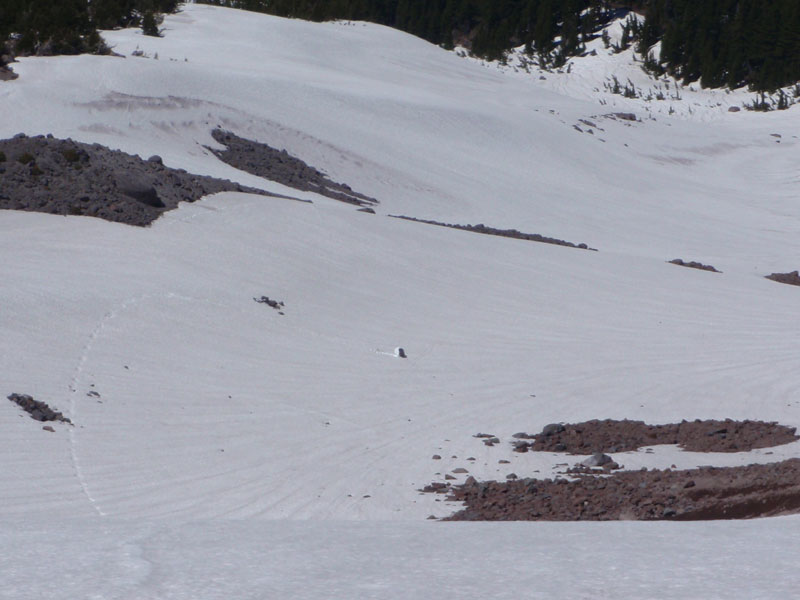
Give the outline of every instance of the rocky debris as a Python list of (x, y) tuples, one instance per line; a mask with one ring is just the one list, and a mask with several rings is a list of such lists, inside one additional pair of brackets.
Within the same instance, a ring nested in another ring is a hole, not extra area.
[(500, 439), (497, 437), (491, 437), (483, 440), (483, 443), (487, 446), (491, 447), (499, 443), (500, 443)]
[(332, 181), (323, 173), (291, 155), (285, 150), (278, 150), (266, 144), (240, 137), (231, 132), (217, 128), (212, 133), (214, 140), (225, 146), (225, 150), (216, 150), (209, 148), (220, 160), (238, 169), (301, 191), (312, 192), (340, 201), (360, 206), (367, 206), (377, 204), (377, 199), (356, 192), (348, 185)]
[(180, 202), (193, 202), (212, 193), (231, 191), (265, 194), (262, 190), (245, 187), (233, 182), (189, 173), (184, 170), (165, 167), (159, 157), (154, 156), (147, 160), (96, 144), (88, 144), (46, 136), (18, 135), (0, 142), (0, 173), (3, 184), (0, 193), (0, 208), (63, 215), (85, 215), (130, 225), (147, 226), (167, 211), (176, 208)]
[(605, 419), (565, 425), (555, 424), (546, 426), (541, 433), (528, 438), (515, 440), (512, 444), (516, 452), (539, 451), (566, 452), (573, 454), (586, 455), (602, 452), (618, 453), (636, 450), (642, 447), (666, 444), (676, 444), (685, 450), (699, 452), (740, 452), (776, 446), (793, 442), (800, 438), (795, 433), (796, 429), (773, 422), (720, 420), (699, 420), (663, 425), (648, 425), (641, 421)]
[(487, 439), (489, 438), (496, 437), (492, 434), (482, 433), (478, 433), (473, 435), (474, 438), (483, 438)]
[(419, 491), (426, 493), (438, 493), (442, 494), (448, 492), (450, 484), (440, 482), (436, 482), (426, 486)]
[(32, 396), (24, 394), (12, 393), (7, 398), (21, 407), (24, 411), (28, 413), (32, 419), (42, 422), (57, 421), (71, 423), (70, 418), (64, 417), (62, 413), (55, 410), (48, 406), (46, 402), (35, 400)]
[(686, 262), (681, 259), (675, 259), (667, 262), (675, 265), (718, 273), (722, 272), (710, 265), (706, 265), (699, 262), (694, 261)]
[(499, 229), (487, 226), (483, 224), (472, 225), (452, 224), (438, 221), (421, 219), (402, 215), (389, 215), (390, 217), (414, 222), (450, 228), (488, 235), (538, 242), (586, 250), (596, 251), (596, 249), (588, 247), (585, 243), (576, 244), (559, 239), (543, 236), (539, 234), (524, 233), (514, 229)]
[(276, 301), (271, 299), (267, 296), (262, 296), (259, 298), (254, 297), (253, 300), (258, 303), (267, 305), (274, 309), (279, 311), (283, 310), (284, 306), (284, 302), (280, 301)]
[(573, 481), (524, 479), (486, 482), (478, 482), (470, 477), (463, 485), (453, 486), (447, 500), (464, 502), (466, 507), (446, 520), (462, 520), (689, 520), (740, 519), (781, 515), (800, 512), (800, 459), (791, 459), (779, 463), (723, 468), (705, 467), (689, 470), (646, 470), (616, 473), (604, 476), (580, 475)]
[(638, 120), (634, 113), (622, 112), (616, 112), (606, 116), (626, 121), (630, 121), (634, 122)]
[(764, 277), (768, 279), (781, 283), (791, 285), (800, 286), (800, 275), (796, 269), (795, 271), (787, 273), (773, 273)]

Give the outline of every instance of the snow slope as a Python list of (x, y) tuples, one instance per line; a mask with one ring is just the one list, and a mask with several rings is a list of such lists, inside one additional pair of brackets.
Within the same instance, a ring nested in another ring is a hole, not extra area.
[[(0, 427), (6, 433), (0, 470), (0, 541), (15, 552), (0, 559), (0, 598), (269, 598), (274, 597), (413, 598), (433, 592), (461, 597), (682, 598), (785, 598), (800, 582), (789, 563), (800, 521), (796, 516), (741, 523), (447, 524), (424, 521), (458, 509), (416, 490), (460, 466), (480, 479), (553, 474), (568, 457), (510, 453), (509, 435), (553, 422), (615, 417), (667, 423), (685, 418), (759, 418), (799, 426), (796, 289), (762, 279), (769, 272), (795, 270), (800, 250), (795, 108), (784, 113), (657, 116), (632, 103), (642, 121), (620, 121), (590, 93), (601, 72), (556, 89), (538, 77), (486, 68), (396, 31), (368, 24), (314, 24), (197, 5), (166, 20), (165, 38), (146, 38), (129, 29), (105, 34), (123, 58), (86, 56), (22, 60), (19, 80), (0, 85), (0, 135), (51, 133), (163, 159), (172, 166), (312, 199), (313, 204), (230, 193), (214, 196), (167, 214), (146, 230), (91, 219), (11, 212), (0, 212), (0, 366), (6, 391), (32, 394), (66, 413), (75, 423), (48, 434), (10, 403), (0, 406)], [(215, 125), (282, 148), (382, 202), (376, 215), (250, 176), (218, 161), (207, 149)], [(798, 443), (771, 450), (714, 456), (685, 453), (666, 447), (616, 457), (628, 468), (744, 464), (800, 456)], [(590, 244), (596, 253), (494, 237), (387, 218), (389, 214), (518, 229)], [(710, 263), (724, 272), (717, 275), (665, 264), (676, 257)], [(252, 300), (263, 295), (286, 302), (284, 315)], [(492, 449), (471, 436), (483, 430), (504, 440)], [(399, 345), (409, 354), (406, 361), (386, 355)]]

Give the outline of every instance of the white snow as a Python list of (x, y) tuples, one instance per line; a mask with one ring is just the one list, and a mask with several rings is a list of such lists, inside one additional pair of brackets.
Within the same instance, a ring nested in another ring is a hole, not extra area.
[[(105, 35), (122, 57), (23, 58), (15, 67), (21, 78), (0, 84), (0, 136), (50, 133), (164, 159), (166, 164), (312, 200), (312, 204), (226, 192), (180, 208), (145, 230), (79, 217), (0, 211), (0, 393), (31, 393), (74, 420), (49, 434), (8, 401), (0, 405), (3, 452), (0, 467), (0, 598), (416, 598), (432, 595), (544, 598), (783, 598), (800, 584), (793, 558), (800, 517), (713, 523), (585, 523), (459, 524), (427, 522), (459, 508), (416, 491), (459, 466), (479, 478), (551, 476), (575, 457), (511, 453), (510, 435), (558, 421), (624, 417), (658, 423), (697, 418), (756, 418), (800, 426), (797, 289), (765, 280), (762, 275), (800, 267), (796, 109), (771, 114), (729, 113), (716, 109), (654, 115), (643, 100), (624, 104), (642, 120), (632, 123), (602, 116), (622, 109), (592, 91), (606, 75), (599, 60), (546, 78), (488, 68), (387, 28), (365, 24), (317, 24), (189, 4), (165, 22), (165, 38), (148, 38), (131, 29)], [(215, 125), (284, 149), (381, 202), (375, 214), (265, 181), (227, 166), (206, 149)], [(769, 450), (710, 456), (665, 447), (614, 456), (625, 468), (747, 464), (800, 456), (797, 443)], [(389, 214), (515, 229), (590, 244), (594, 252), (488, 236), (389, 218)], [(724, 272), (713, 274), (665, 264), (671, 259), (701, 260)], [(252, 300), (261, 294), (285, 302), (284, 315)], [(501, 444), (488, 448), (472, 435), (480, 431), (500, 436)], [(399, 345), (409, 358), (392, 359)]]

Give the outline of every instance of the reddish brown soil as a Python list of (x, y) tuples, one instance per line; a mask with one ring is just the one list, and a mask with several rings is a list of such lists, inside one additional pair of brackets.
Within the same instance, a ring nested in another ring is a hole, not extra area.
[(609, 476), (579, 475), (576, 481), (523, 479), (500, 482), (493, 481), (481, 483), (470, 477), (464, 485), (451, 487), (448, 499), (465, 503), (467, 507), (446, 520), (547, 520), (558, 521), (591, 520), (695, 520), (740, 519), (771, 516), (800, 512), (800, 459), (791, 459), (779, 463), (729, 468), (704, 467), (685, 471), (650, 471), (620, 472)]
[(676, 444), (685, 450), (699, 452), (738, 452), (787, 444), (799, 439), (794, 429), (773, 422), (718, 420), (699, 420), (663, 425), (648, 425), (641, 421), (606, 419), (563, 425), (557, 424), (549, 425), (540, 433), (532, 435), (522, 433), (514, 435), (520, 440), (513, 443), (517, 452), (537, 451), (565, 452), (584, 455), (599, 452), (613, 453), (631, 451), (647, 446), (666, 444)]

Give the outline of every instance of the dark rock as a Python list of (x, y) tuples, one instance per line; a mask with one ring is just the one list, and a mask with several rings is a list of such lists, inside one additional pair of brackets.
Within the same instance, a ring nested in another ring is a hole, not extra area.
[(601, 467), (614, 461), (610, 456), (609, 456), (601, 452), (597, 452), (590, 457), (586, 459), (582, 462), (583, 465), (589, 467)]
[(440, 455), (436, 454), (435, 453), (432, 457), (433, 460), (441, 460), (442, 457)]
[(780, 283), (791, 285), (800, 286), (800, 275), (796, 269), (795, 271), (787, 273), (773, 273), (770, 275), (766, 276), (766, 278)]
[(7, 397), (11, 401), (17, 404), (35, 420), (42, 422), (53, 421), (58, 421), (71, 423), (70, 419), (64, 417), (62, 413), (52, 409), (44, 402), (35, 400), (32, 396), (22, 394), (13, 393)]
[(163, 165), (163, 160), (161, 156), (157, 155), (151, 155), (147, 160), (148, 162), (157, 164), (159, 165)]
[(547, 436), (551, 436), (562, 432), (566, 430), (565, 429), (564, 425), (556, 423), (552, 423), (554, 424), (549, 424), (544, 427), (542, 431), (542, 435)]

